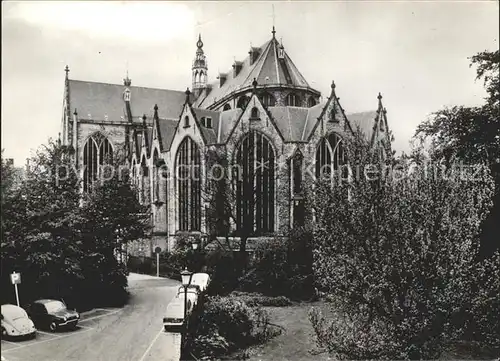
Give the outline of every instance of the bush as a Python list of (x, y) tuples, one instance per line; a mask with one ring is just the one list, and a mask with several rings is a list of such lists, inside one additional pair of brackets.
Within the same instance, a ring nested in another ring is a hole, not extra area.
[[(347, 358), (436, 358), (451, 343), (472, 335), (485, 344), (491, 344), (498, 340), (499, 288), (498, 268), (479, 262), (479, 238), (480, 226), (490, 210), (493, 183), (487, 168), (478, 165), (473, 178), (455, 174), (429, 162), (425, 167), (414, 164), (404, 170), (408, 176), (403, 179), (380, 179), (376, 182), (360, 177), (332, 187), (331, 182), (317, 182), (313, 198), (316, 219), (314, 237), (315, 277), (321, 288), (332, 295), (332, 307), (341, 319), (340, 323), (321, 321), (320, 314), (312, 317), (319, 343), (332, 352)], [(371, 154), (349, 143), (351, 163), (363, 169), (370, 161), (359, 157)]]
[(278, 333), (274, 328), (270, 327), (268, 314), (262, 309), (255, 307), (251, 307), (244, 302), (232, 297), (224, 297), (216, 296), (208, 299), (203, 310), (198, 314), (194, 314), (190, 323), (184, 349), (190, 351), (191, 355), (198, 359), (212, 359), (252, 345), (258, 343), (263, 342), (274, 336)]
[(261, 245), (256, 250), (256, 260), (253, 264), (248, 273), (243, 276), (240, 280), (239, 289), (244, 291), (257, 292), (271, 296), (283, 295), (298, 300), (311, 299), (314, 295), (314, 279), (312, 269), (312, 240), (311, 233), (305, 229), (297, 229), (291, 231), (286, 239), (276, 239)]

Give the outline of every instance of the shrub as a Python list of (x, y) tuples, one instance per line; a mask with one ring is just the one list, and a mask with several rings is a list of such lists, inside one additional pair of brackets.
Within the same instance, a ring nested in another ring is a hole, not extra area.
[(244, 291), (257, 292), (272, 296), (282, 295), (295, 299), (309, 299), (314, 296), (314, 281), (312, 269), (312, 242), (311, 233), (306, 229), (296, 229), (291, 231), (286, 239), (276, 239), (261, 245), (256, 250), (256, 260), (253, 264), (248, 273), (243, 276), (240, 280), (239, 289)]
[(184, 350), (189, 350), (192, 355), (198, 359), (213, 359), (220, 356), (249, 346), (253, 344), (263, 342), (276, 335), (277, 331), (270, 327), (268, 314), (264, 310), (255, 307), (251, 307), (241, 300), (231, 297), (224, 297), (217, 296), (209, 298), (205, 304), (205, 308), (194, 314), (190, 322), (188, 333), (184, 347)]
[[(466, 330), (475, 330), (474, 334), (480, 342), (490, 343), (495, 341), (498, 321), (498, 270), (479, 262), (479, 235), (481, 223), (490, 211), (493, 183), (487, 168), (478, 165), (474, 172), (474, 178), (452, 175), (449, 171), (429, 162), (426, 167), (412, 166), (410, 176), (403, 179), (379, 179), (375, 182), (362, 177), (332, 187), (330, 182), (318, 182), (313, 198), (316, 220), (314, 237), (315, 277), (322, 289), (333, 295), (332, 306), (344, 321), (338, 323), (320, 322), (320, 314), (312, 318), (319, 342), (329, 350), (348, 358), (436, 358), (448, 344), (466, 336)], [(371, 162), (361, 157), (370, 154), (350, 143), (349, 157), (354, 165), (362, 167)], [(377, 349), (376, 344), (384, 346)]]

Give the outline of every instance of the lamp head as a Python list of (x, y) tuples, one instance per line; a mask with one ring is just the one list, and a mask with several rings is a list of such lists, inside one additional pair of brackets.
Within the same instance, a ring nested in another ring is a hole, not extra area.
[(188, 286), (191, 282), (192, 272), (188, 271), (186, 267), (185, 270), (182, 271), (181, 274), (182, 285), (184, 286)]

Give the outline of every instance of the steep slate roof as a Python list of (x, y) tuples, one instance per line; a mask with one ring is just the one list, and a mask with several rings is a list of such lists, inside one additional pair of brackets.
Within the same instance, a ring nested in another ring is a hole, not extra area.
[(269, 107), (268, 110), (275, 122), (280, 132), (286, 141), (301, 141), (303, 130), (308, 114), (309, 108), (293, 107), (288, 106), (282, 107)]
[[(283, 61), (279, 60), (277, 55), (279, 44), (274, 37), (259, 48), (252, 49), (259, 49), (259, 56), (253, 64), (250, 64), (250, 55), (246, 57), (242, 62), (242, 67), (236, 78), (232, 69), (227, 74), (226, 80), (221, 88), (219, 80), (211, 83), (212, 89), (208, 95), (201, 95), (195, 102), (193, 106), (200, 108), (207, 108), (215, 102), (238, 90), (246, 88), (251, 88), (254, 77), (259, 84), (273, 85), (284, 84), (306, 87), (310, 87), (308, 83), (294, 64), (286, 52)], [(287, 82), (284, 67), (288, 70), (291, 82)]]
[(346, 114), (346, 116), (351, 123), (354, 131), (356, 132), (356, 128), (359, 127), (362, 132), (363, 132), (366, 139), (371, 139), (373, 133), (373, 129), (377, 115), (377, 111), (375, 110), (373, 111), (367, 111), (363, 112), (351, 113)]
[[(88, 113), (91, 120), (105, 120), (105, 115), (107, 115), (109, 121), (114, 121), (127, 120), (125, 102), (123, 98), (123, 93), (127, 87), (123, 85), (74, 80), (69, 80), (69, 90), (71, 111), (77, 110), (79, 119), (89, 119)], [(130, 86), (131, 97), (130, 104), (134, 122), (142, 122), (142, 115), (147, 114), (152, 116), (154, 104), (158, 104), (160, 118), (177, 120), (181, 112), (186, 96), (184, 92), (180, 91)]]
[(243, 109), (237, 108), (221, 112), (220, 115), (219, 125), (216, 131), (217, 137), (217, 143), (226, 143), (230, 134), (236, 123), (240, 118), (243, 113)]
[(170, 119), (162, 119), (158, 119), (159, 131), (158, 135), (161, 142), (162, 151), (167, 151), (169, 150), (174, 137), (176, 128), (178, 121)]
[(306, 142), (310, 135), (313, 130), (316, 123), (323, 110), (323, 108), (328, 104), (324, 103), (320, 103), (310, 108), (308, 108), (308, 112), (306, 120), (304, 125), (301, 140)]

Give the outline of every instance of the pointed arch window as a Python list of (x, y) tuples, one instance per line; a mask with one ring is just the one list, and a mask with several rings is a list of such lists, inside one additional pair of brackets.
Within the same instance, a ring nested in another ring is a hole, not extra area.
[(312, 107), (316, 105), (317, 104), (315, 99), (313, 99), (315, 98), (311, 96), (310, 98), (309, 96), (308, 103), (308, 107)]
[(153, 155), (153, 201), (155, 202), (159, 201), (159, 159), (158, 150), (155, 148)]
[(248, 97), (244, 95), (238, 99), (237, 106), (237, 108), (244, 109), (245, 109), (249, 101)]
[(83, 163), (84, 167), (83, 182), (84, 191), (87, 192), (91, 189), (96, 180), (103, 175), (104, 165), (113, 165), (113, 147), (107, 138), (102, 133), (96, 133), (90, 137), (84, 145), (83, 154)]
[(149, 168), (147, 165), (145, 156), (143, 156), (141, 161), (140, 170), (140, 197), (141, 195), (140, 201), (142, 204), (146, 204), (150, 203), (150, 181)]
[[(347, 158), (342, 139), (337, 133), (331, 133), (330, 134), (322, 138), (316, 151), (315, 165), (316, 167), (316, 178), (327, 176), (332, 176), (336, 172), (340, 171), (344, 172), (347, 171), (343, 165), (347, 164)], [(343, 172), (343, 176), (346, 176)]]
[(303, 160), (303, 156), (299, 149), (295, 154), (291, 160), (292, 180), (292, 186), (293, 194), (296, 195), (300, 194), (302, 191), (302, 181), (303, 177), (302, 172)]
[(291, 93), (287, 95), (286, 100), (286, 106), (300, 106), (300, 98), (297, 94), (293, 93)]
[(190, 137), (186, 137), (181, 143), (177, 151), (176, 158), (176, 167), (175, 171), (177, 188), (178, 214), (179, 223), (177, 228), (181, 231), (201, 231), (201, 225), (201, 157), (199, 147)]
[(136, 176), (137, 172), (136, 167), (136, 163), (135, 158), (132, 162), (131, 172), (132, 176), (132, 184), (135, 185), (137, 184)]
[(274, 107), (276, 102), (276, 101), (273, 95), (267, 92), (260, 96), (260, 99), (263, 105), (267, 107)]
[(236, 222), (237, 232), (240, 234), (262, 235), (274, 232), (275, 202), (275, 153), (271, 143), (264, 135), (258, 132), (250, 132), (242, 139), (237, 148), (235, 156), (234, 178), (236, 183), (236, 200), (237, 212)]
[(331, 122), (338, 123), (339, 121), (338, 117), (337, 116), (337, 110), (336, 99), (334, 99), (333, 102), (332, 107), (330, 111), (330, 116), (329, 121)]
[(260, 113), (258, 108), (257, 107), (253, 107), (251, 110), (251, 113), (250, 118), (254, 120), (256, 120), (260, 119)]
[(186, 128), (190, 126), (189, 116), (186, 115), (184, 118), (184, 128)]

